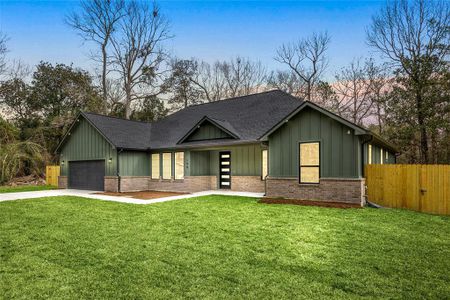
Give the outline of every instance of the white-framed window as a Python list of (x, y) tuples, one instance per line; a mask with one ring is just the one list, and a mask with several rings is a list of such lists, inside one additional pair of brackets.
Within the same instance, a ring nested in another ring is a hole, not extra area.
[(183, 179), (184, 177), (184, 152), (175, 152), (175, 171), (174, 178), (177, 179)]
[(383, 164), (383, 162), (384, 158), (383, 160), (384, 156), (383, 150), (381, 147), (380, 152), (380, 163)]
[(372, 146), (370, 143), (368, 146), (368, 164), (372, 164)]
[(262, 150), (262, 179), (265, 180), (265, 179), (268, 174), (268, 150)]
[(151, 171), (152, 169), (151, 178), (154, 179), (159, 179), (160, 177), (160, 154), (158, 153), (154, 153), (156, 154), (151, 154)]
[(299, 144), (299, 182), (302, 183), (315, 184), (319, 183), (320, 177), (320, 142), (303, 142)]
[(162, 168), (163, 172), (162, 177), (164, 179), (171, 179), (172, 161), (172, 153), (168, 152), (162, 154), (163, 158), (162, 159)]

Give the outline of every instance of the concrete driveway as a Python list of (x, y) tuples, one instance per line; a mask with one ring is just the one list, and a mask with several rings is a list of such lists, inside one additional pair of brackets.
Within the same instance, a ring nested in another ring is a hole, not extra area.
[(168, 201), (191, 198), (196, 197), (210, 195), (225, 195), (240, 196), (260, 198), (264, 196), (262, 193), (235, 192), (231, 191), (207, 191), (183, 195), (166, 197), (148, 200), (143, 199), (139, 199), (123, 196), (116, 196), (100, 195), (95, 191), (91, 191), (67, 189), (62, 189), (60, 190), (51, 190), (27, 192), (5, 193), (0, 194), (0, 202), (5, 201), (36, 198), (60, 196), (75, 196), (94, 199), (124, 203), (139, 204), (150, 204)]

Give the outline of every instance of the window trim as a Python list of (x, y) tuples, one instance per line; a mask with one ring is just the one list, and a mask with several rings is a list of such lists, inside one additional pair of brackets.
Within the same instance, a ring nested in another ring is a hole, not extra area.
[(269, 150), (267, 147), (266, 149), (262, 149), (261, 152), (261, 180), (265, 181), (266, 179), (263, 175), (263, 152), (266, 151), (267, 151), (267, 158), (266, 156), (267, 163), (266, 161), (267, 172), (266, 176), (270, 175), (269, 174)]
[[(298, 160), (298, 180), (299, 184), (306, 185), (316, 185), (320, 184), (321, 174), (321, 141), (319, 140), (314, 140), (310, 141), (303, 141), (298, 143), (298, 156), (297, 154)], [(301, 167), (302, 169), (301, 160), (301, 153), (300, 147), (301, 149), (301, 144), (311, 144), (313, 143), (317, 143), (319, 147), (319, 164), (317, 165), (303, 165), (303, 167), (318, 167), (319, 169), (319, 178), (318, 182), (302, 182), (301, 179)]]
[[(183, 151), (178, 151), (174, 152), (174, 164), (173, 162), (174, 168), (174, 175), (173, 173), (174, 180), (184, 180), (185, 174), (184, 170), (185, 168), (185, 152)], [(177, 171), (176, 173), (177, 167), (177, 161), (176, 156), (177, 158), (177, 153), (182, 153), (183, 155), (182, 164), (183, 172), (183, 176), (181, 178), (177, 178)]]
[[(152, 180), (159, 180), (161, 177), (161, 157), (160, 153), (152, 153), (151, 156), (151, 176), (150, 176)], [(154, 177), (153, 170), (153, 157), (154, 155), (158, 157), (158, 177)]]
[[(162, 152), (161, 155), (162, 159), (160, 164), (162, 171), (161, 178), (164, 180), (171, 180), (172, 178), (172, 164), (173, 166), (172, 157), (172, 152)], [(164, 154), (169, 154), (170, 156), (170, 174), (169, 178), (165, 178), (164, 175)]]

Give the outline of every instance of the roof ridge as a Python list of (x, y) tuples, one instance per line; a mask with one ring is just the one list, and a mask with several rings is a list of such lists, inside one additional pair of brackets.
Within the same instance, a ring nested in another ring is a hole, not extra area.
[(111, 116), (98, 113), (90, 112), (86, 112), (82, 111), (82, 114), (87, 114), (99, 116), (109, 118), (121, 120), (125, 121), (136, 122), (138, 123), (152, 125), (153, 122), (149, 122), (136, 120), (132, 120), (118, 117), (114, 116)]
[[(188, 106), (187, 108), (200, 106), (203, 105), (212, 104), (224, 101), (237, 100), (242, 100), (242, 98), (250, 97), (251, 96), (258, 95), (275, 92), (282, 92), (289, 95), (289, 94), (279, 89), (273, 89), (266, 91), (253, 93), (251, 94), (244, 95), (228, 98), (218, 100), (214, 101), (195, 104)], [(290, 95), (291, 96), (293, 97), (294, 96)]]

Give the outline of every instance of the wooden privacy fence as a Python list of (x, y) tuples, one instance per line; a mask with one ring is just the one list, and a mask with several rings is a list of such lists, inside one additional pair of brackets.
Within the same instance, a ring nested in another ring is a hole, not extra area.
[(58, 186), (58, 178), (60, 175), (60, 166), (55, 165), (53, 166), (46, 166), (46, 182), (48, 185), (57, 186)]
[(393, 164), (389, 165), (367, 165), (365, 169), (368, 201), (387, 207), (398, 208), (404, 208), (417, 211), (437, 214), (450, 215), (450, 165), (400, 165)]

